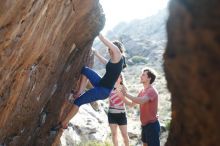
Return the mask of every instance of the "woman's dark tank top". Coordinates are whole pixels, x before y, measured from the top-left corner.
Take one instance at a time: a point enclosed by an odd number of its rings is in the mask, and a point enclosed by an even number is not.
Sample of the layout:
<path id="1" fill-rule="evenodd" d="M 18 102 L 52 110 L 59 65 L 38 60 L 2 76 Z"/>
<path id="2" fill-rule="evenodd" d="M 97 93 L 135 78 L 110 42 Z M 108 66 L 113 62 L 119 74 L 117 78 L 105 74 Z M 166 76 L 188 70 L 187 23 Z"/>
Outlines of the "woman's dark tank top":
<path id="1" fill-rule="evenodd" d="M 104 76 L 102 78 L 99 83 L 101 87 L 102 86 L 110 89 L 113 89 L 114 85 L 118 78 L 121 73 L 121 72 L 123 68 L 124 61 L 123 60 L 123 56 L 120 61 L 117 63 L 112 63 L 109 61 L 106 65 L 106 72 Z"/>

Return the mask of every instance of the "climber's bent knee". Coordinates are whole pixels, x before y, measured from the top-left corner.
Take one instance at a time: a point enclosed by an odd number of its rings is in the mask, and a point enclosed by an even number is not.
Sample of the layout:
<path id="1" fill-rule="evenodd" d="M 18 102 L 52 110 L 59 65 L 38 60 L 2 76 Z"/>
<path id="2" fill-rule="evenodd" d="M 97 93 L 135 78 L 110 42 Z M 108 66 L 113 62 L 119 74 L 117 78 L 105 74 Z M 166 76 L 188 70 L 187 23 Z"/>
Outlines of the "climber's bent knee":
<path id="1" fill-rule="evenodd" d="M 102 100 L 106 99 L 109 95 L 111 91 L 112 90 L 107 88 L 101 87 L 97 87 L 93 88 L 87 91 L 75 100 L 74 100 L 73 104 L 77 105 L 79 107 L 84 104 L 93 102 L 98 100 Z"/>

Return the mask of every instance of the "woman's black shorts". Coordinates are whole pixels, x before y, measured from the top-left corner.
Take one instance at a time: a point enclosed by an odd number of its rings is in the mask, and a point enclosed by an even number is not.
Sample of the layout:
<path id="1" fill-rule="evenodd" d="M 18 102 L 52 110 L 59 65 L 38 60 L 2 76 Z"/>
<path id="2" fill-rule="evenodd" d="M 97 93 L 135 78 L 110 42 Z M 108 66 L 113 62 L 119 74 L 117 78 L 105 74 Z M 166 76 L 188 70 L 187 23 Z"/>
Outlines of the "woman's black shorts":
<path id="1" fill-rule="evenodd" d="M 123 125 L 127 125 L 127 120 L 126 113 L 108 113 L 108 120 L 109 124 L 114 124 Z"/>

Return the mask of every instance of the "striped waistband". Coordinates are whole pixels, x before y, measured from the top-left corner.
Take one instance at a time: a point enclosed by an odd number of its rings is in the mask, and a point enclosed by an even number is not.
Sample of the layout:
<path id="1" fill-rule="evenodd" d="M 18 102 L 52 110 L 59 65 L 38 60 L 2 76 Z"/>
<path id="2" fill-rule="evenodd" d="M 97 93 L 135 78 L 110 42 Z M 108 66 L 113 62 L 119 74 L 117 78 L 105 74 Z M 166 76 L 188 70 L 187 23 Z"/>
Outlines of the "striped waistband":
<path id="1" fill-rule="evenodd" d="M 120 109 L 112 108 L 110 107 L 108 112 L 111 113 L 125 113 L 126 112 L 125 109 Z"/>

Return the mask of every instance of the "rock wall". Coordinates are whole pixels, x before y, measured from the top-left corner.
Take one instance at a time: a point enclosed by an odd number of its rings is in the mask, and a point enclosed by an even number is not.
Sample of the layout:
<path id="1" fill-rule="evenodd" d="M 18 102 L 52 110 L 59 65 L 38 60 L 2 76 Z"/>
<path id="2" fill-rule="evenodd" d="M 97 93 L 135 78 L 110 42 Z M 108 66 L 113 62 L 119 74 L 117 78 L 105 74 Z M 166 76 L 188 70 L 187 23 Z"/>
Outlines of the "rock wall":
<path id="1" fill-rule="evenodd" d="M 95 37 L 103 27 L 105 19 L 99 4 L 97 0 L 20 0 L 0 1 L 0 124 L 0 145 L 15 146 L 41 146 L 58 145 L 60 134 L 50 136 L 50 130 L 51 126 L 56 123 L 62 117 L 61 112 L 62 107 L 69 107 L 62 102 L 68 97 L 71 89 L 76 88 L 78 80 L 80 76 L 80 70 L 82 66 L 90 62 L 90 48 Z"/>
<path id="2" fill-rule="evenodd" d="M 214 0 L 210 1 L 204 0 L 171 0 L 169 8 L 170 15 L 167 23 L 168 41 L 166 51 L 164 56 L 165 60 L 164 67 L 165 65 L 166 78 L 168 82 L 168 87 L 172 94 L 172 119 L 170 132 L 166 146 L 218 146 L 220 137 L 220 118 L 219 114 L 220 100 L 220 90 L 219 86 L 220 80 L 220 28 L 220 0 Z"/>

